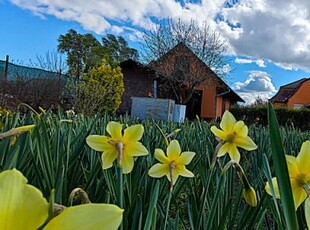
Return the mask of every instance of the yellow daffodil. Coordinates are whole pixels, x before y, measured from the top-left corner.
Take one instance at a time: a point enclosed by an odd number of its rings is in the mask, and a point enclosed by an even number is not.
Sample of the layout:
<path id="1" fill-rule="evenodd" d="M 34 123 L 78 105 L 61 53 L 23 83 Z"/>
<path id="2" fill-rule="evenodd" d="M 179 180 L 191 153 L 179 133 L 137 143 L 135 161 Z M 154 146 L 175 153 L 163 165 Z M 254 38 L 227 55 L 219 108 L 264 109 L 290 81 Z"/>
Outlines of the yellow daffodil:
<path id="1" fill-rule="evenodd" d="M 166 175 L 169 181 L 174 185 L 176 182 L 179 176 L 190 177 L 194 177 L 194 174 L 184 166 L 189 164 L 193 158 L 196 152 L 191 152 L 189 151 L 181 153 L 181 149 L 178 140 L 172 140 L 167 148 L 167 157 L 162 149 L 155 149 L 155 158 L 160 162 L 151 167 L 148 173 L 150 177 L 158 178 L 162 177 Z"/>
<path id="2" fill-rule="evenodd" d="M 122 135 L 122 124 L 113 121 L 109 122 L 106 129 L 110 136 L 92 135 L 88 136 L 86 140 L 87 144 L 93 149 L 97 151 L 102 152 L 102 168 L 105 169 L 112 167 L 114 161 L 119 158 L 118 162 L 119 166 L 123 169 L 123 173 L 126 174 L 131 172 L 133 168 L 134 164 L 134 157 L 147 155 L 148 151 L 139 141 L 142 137 L 145 128 L 141 125 L 134 125 L 129 127 L 125 129 Z"/>
<path id="3" fill-rule="evenodd" d="M 38 189 L 31 185 L 27 184 L 27 179 L 18 170 L 14 169 L 0 173 L 0 229 L 3 230 L 29 230 L 37 229 L 44 224 L 48 216 L 48 211 L 49 205 L 46 200 Z M 114 205 L 104 204 L 86 204 L 67 208 L 60 214 L 51 220 L 43 229 L 56 229 L 54 230 L 71 229 L 81 230 L 90 229 L 104 229 L 108 230 L 113 229 L 117 229 L 121 222 L 123 210 Z"/>
<path id="4" fill-rule="evenodd" d="M 305 190 L 304 186 L 309 186 L 310 184 L 310 140 L 303 142 L 300 152 L 297 157 L 292 156 L 290 155 L 286 155 L 286 158 L 288 169 L 292 190 L 294 200 L 295 208 L 296 209 L 304 202 L 307 197 L 307 194 Z M 279 190 L 276 177 L 275 176 L 272 180 L 273 187 L 275 192 L 276 198 L 280 198 Z M 270 186 L 268 181 L 265 188 L 268 194 L 272 195 Z"/>
<path id="5" fill-rule="evenodd" d="M 237 148 L 238 146 L 248 151 L 253 150 L 257 148 L 256 144 L 253 141 L 248 135 L 248 129 L 246 125 L 245 125 L 243 121 L 237 121 L 234 117 L 229 111 L 225 111 L 223 115 L 222 120 L 220 123 L 220 130 L 216 126 L 212 126 L 211 129 L 212 133 L 216 136 L 221 145 L 217 153 L 218 157 L 224 156 L 227 152 L 229 154 L 231 159 L 240 162 L 240 154 Z"/>
<path id="6" fill-rule="evenodd" d="M 246 201 L 250 206 L 255 207 L 257 206 L 257 200 L 256 193 L 253 187 L 251 186 L 247 188 L 244 188 L 243 191 L 243 196 Z"/>

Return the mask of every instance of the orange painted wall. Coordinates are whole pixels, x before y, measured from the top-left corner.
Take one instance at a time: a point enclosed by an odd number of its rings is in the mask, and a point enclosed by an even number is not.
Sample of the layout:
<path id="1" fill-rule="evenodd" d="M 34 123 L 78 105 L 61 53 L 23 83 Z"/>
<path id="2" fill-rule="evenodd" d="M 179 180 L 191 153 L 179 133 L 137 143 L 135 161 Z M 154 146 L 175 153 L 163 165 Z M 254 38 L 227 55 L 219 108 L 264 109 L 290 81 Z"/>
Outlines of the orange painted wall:
<path id="1" fill-rule="evenodd" d="M 229 110 L 230 106 L 230 102 L 229 98 L 221 97 L 223 96 L 219 96 L 217 97 L 216 112 L 216 117 L 217 117 L 221 118 L 223 114 L 226 111 L 224 110 Z M 223 103 L 225 103 L 224 108 L 223 107 Z"/>
<path id="2" fill-rule="evenodd" d="M 197 88 L 197 89 L 202 90 L 202 95 L 201 112 L 200 117 L 203 118 L 215 118 L 216 104 L 216 87 L 214 86 L 206 85 L 202 85 Z"/>
<path id="3" fill-rule="evenodd" d="M 222 114 L 223 97 L 219 96 L 217 97 L 216 110 L 216 117 L 219 117 L 220 118 Z"/>
<path id="4" fill-rule="evenodd" d="M 310 104 L 310 79 L 304 82 L 303 83 L 294 95 L 290 98 L 289 99 L 287 105 L 288 108 L 294 108 L 294 104 L 299 104 L 306 105 Z"/>
<path id="5" fill-rule="evenodd" d="M 286 103 L 276 102 L 271 103 L 276 107 L 286 107 Z"/>

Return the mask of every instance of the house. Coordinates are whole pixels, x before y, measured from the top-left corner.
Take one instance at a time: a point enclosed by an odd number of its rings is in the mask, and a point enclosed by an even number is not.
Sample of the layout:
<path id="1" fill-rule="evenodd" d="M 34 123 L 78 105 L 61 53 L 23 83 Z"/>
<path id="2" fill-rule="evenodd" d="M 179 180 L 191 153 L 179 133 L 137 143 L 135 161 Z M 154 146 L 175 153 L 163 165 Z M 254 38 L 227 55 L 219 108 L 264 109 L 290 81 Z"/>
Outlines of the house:
<path id="1" fill-rule="evenodd" d="M 220 118 L 225 110 L 229 109 L 230 105 L 239 102 L 244 102 L 242 98 L 238 95 L 219 77 L 182 42 L 177 45 L 160 58 L 148 65 L 144 65 L 134 61 L 130 60 L 120 63 L 124 77 L 125 92 L 123 98 L 124 99 L 121 106 L 122 111 L 126 110 L 129 111 L 130 102 L 129 98 L 133 96 L 147 96 L 150 91 L 151 95 L 156 97 L 173 99 L 179 102 L 186 104 L 186 114 L 188 118 L 194 118 L 197 114 L 200 118 L 209 119 Z M 179 82 L 174 82 L 174 87 L 178 87 L 179 94 L 177 96 L 169 86 L 172 84 L 168 79 L 176 75 L 181 77 Z M 191 91 L 186 90 L 190 88 L 195 89 Z"/>
<path id="2" fill-rule="evenodd" d="M 118 110 L 121 113 L 130 112 L 131 108 L 131 97 L 156 97 L 156 71 L 151 68 L 136 61 L 130 59 L 119 63 L 122 70 L 123 76 L 124 81 L 125 91 L 122 97 L 121 104 Z"/>
<path id="3" fill-rule="evenodd" d="M 274 106 L 280 107 L 295 108 L 299 108 L 306 107 L 310 108 L 310 78 L 304 78 L 297 81 L 281 86 L 279 90 L 270 100 Z"/>

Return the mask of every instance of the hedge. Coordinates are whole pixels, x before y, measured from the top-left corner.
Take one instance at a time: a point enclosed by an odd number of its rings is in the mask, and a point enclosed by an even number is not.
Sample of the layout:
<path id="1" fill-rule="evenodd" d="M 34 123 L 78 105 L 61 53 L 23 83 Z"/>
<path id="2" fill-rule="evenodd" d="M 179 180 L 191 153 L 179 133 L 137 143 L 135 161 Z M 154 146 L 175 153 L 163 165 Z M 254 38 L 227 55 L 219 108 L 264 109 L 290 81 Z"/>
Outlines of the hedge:
<path id="1" fill-rule="evenodd" d="M 278 119 L 279 125 L 284 126 L 288 126 L 301 129 L 302 130 L 310 130 L 310 109 L 298 109 L 278 108 L 274 108 Z M 244 120 L 248 124 L 267 126 L 268 121 L 267 120 L 267 106 L 253 107 L 232 106 L 229 111 L 233 113 L 237 120 Z"/>

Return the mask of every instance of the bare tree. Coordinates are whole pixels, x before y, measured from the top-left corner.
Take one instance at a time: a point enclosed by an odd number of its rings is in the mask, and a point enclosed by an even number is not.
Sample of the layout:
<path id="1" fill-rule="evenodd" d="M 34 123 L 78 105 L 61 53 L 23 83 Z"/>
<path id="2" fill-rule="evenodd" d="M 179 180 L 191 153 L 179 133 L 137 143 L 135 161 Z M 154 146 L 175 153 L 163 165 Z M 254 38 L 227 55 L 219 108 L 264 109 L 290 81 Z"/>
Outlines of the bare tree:
<path id="1" fill-rule="evenodd" d="M 47 51 L 45 54 L 45 56 L 36 55 L 36 61 L 34 61 L 30 60 L 30 67 L 37 68 L 53 72 L 64 74 L 67 72 L 68 68 L 66 64 L 66 62 L 63 58 L 63 55 L 53 50 L 54 51 Z"/>
<path id="2" fill-rule="evenodd" d="M 227 46 L 225 41 L 221 39 L 220 34 L 210 28 L 206 22 L 201 26 L 198 26 L 193 19 L 188 24 L 180 20 L 176 21 L 170 19 L 163 22 L 154 29 L 149 31 L 144 31 L 144 42 L 142 45 L 143 54 L 142 52 L 143 60 L 150 66 L 159 71 L 164 78 L 160 87 L 161 95 L 167 97 L 169 93 L 171 98 L 175 99 L 179 103 L 186 104 L 191 98 L 196 88 L 202 83 L 206 84 L 210 80 L 216 80 L 215 74 L 223 78 L 225 77 L 225 72 L 223 69 L 227 63 L 226 62 L 224 56 L 227 50 Z M 170 56 L 166 58 L 168 52 L 171 52 L 172 49 L 180 49 L 172 61 Z M 183 45 L 183 49 L 180 45 L 178 48 L 179 43 Z M 192 52 L 187 52 L 189 50 Z"/>

